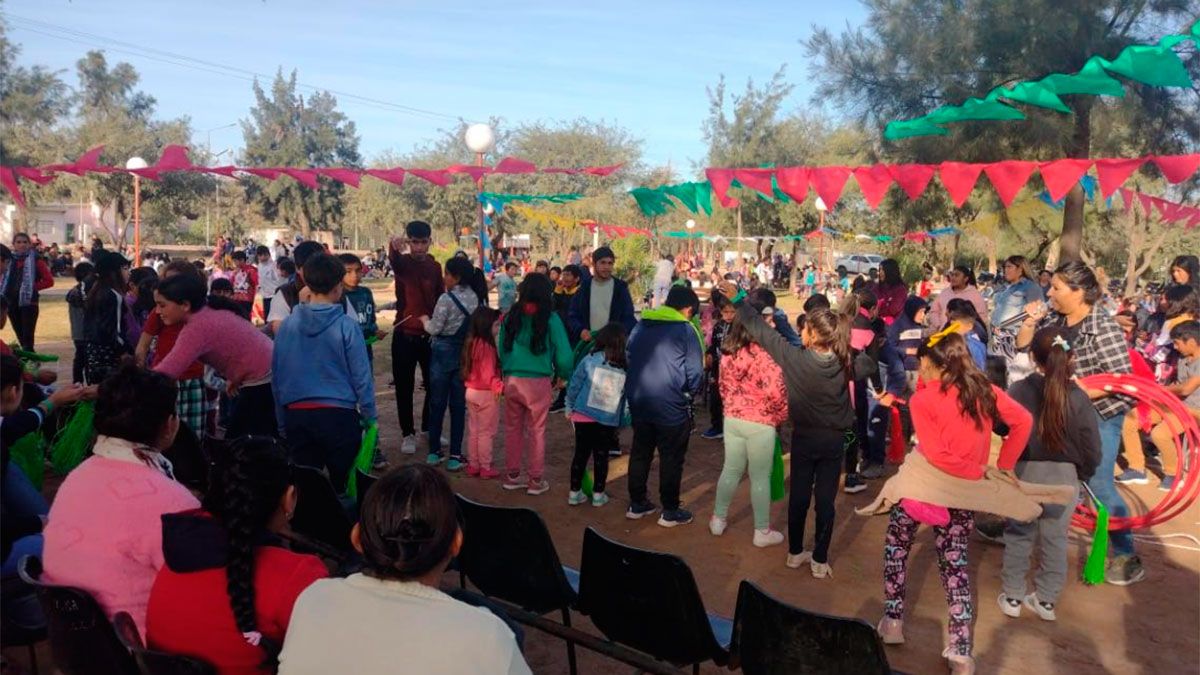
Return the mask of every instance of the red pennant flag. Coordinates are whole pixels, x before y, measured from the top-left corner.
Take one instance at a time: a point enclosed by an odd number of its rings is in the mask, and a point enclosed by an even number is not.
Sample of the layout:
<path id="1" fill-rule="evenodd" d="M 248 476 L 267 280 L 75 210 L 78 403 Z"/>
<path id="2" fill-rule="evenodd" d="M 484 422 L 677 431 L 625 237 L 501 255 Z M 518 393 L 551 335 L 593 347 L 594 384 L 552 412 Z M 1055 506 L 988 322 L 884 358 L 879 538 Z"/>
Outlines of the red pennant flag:
<path id="1" fill-rule="evenodd" d="M 1200 153 L 1195 154 L 1155 156 L 1154 160 L 1170 183 L 1178 183 L 1187 179 L 1200 168 Z"/>
<path id="2" fill-rule="evenodd" d="M 242 168 L 240 170 L 255 176 L 269 180 L 275 180 L 281 175 L 281 171 L 277 169 L 265 168 Z"/>
<path id="3" fill-rule="evenodd" d="M 450 179 L 446 169 L 438 170 L 408 169 L 408 172 L 433 184 L 440 186 L 445 186 L 449 184 Z"/>
<path id="4" fill-rule="evenodd" d="M 1040 172 L 1052 202 L 1056 202 L 1064 198 L 1069 191 L 1077 184 L 1094 162 L 1090 159 L 1062 159 L 1048 162 L 1042 162 L 1039 166 Z"/>
<path id="5" fill-rule="evenodd" d="M 581 172 L 577 169 L 564 168 L 550 167 L 541 169 L 540 173 L 551 174 L 558 174 L 575 175 Z"/>
<path id="6" fill-rule="evenodd" d="M 404 184 L 405 170 L 399 167 L 390 169 L 367 169 L 365 173 L 370 176 L 392 183 L 399 186 Z"/>
<path id="7" fill-rule="evenodd" d="M 511 174 L 526 174 L 536 172 L 537 168 L 533 163 L 510 157 L 504 157 L 494 168 L 494 173 Z"/>
<path id="8" fill-rule="evenodd" d="M 181 145 L 168 145 L 164 147 L 157 163 L 152 168 L 158 172 L 186 170 L 192 168 L 192 164 L 188 156 L 188 151 L 186 147 Z"/>
<path id="9" fill-rule="evenodd" d="M 148 167 L 143 169 L 138 169 L 126 170 L 127 173 L 133 174 L 145 179 L 153 181 L 157 181 L 161 178 L 160 171 L 154 167 Z"/>
<path id="10" fill-rule="evenodd" d="M 67 164 L 55 164 L 44 167 L 46 171 L 51 171 L 71 173 L 75 175 L 82 175 L 87 172 L 92 171 L 107 171 L 112 169 L 109 167 L 100 167 L 98 163 L 99 158 L 105 146 L 100 145 L 90 149 L 80 157 L 73 163 Z"/>
<path id="11" fill-rule="evenodd" d="M 1154 204 L 1154 198 L 1143 193 L 1138 193 L 1133 193 L 1141 204 L 1145 215 L 1148 218 L 1152 216 L 1152 211 Z"/>
<path id="12" fill-rule="evenodd" d="M 903 235 L 903 239 L 918 242 L 923 242 L 933 238 L 932 236 L 926 232 L 922 231 L 918 231 L 914 232 L 908 232 Z"/>
<path id="13" fill-rule="evenodd" d="M 1117 189 L 1116 193 L 1121 197 L 1124 204 L 1124 208 L 1127 212 L 1133 206 L 1134 192 L 1124 187 Z"/>
<path id="14" fill-rule="evenodd" d="M 889 171 L 896 182 L 903 189 L 910 199 L 915 201 L 923 194 L 936 171 L 936 167 L 932 165 L 919 164 L 888 165 Z"/>
<path id="15" fill-rule="evenodd" d="M 589 167 L 583 169 L 582 172 L 590 175 L 599 176 L 608 176 L 620 169 L 624 164 L 616 164 L 616 165 Z"/>
<path id="16" fill-rule="evenodd" d="M 851 171 L 847 166 L 824 166 L 810 169 L 810 179 L 814 190 L 823 201 L 828 209 L 832 210 L 840 197 L 845 184 L 850 175 Z"/>
<path id="17" fill-rule="evenodd" d="M 279 169 L 282 173 L 293 178 L 302 184 L 312 189 L 316 189 L 319 187 L 317 176 L 312 170 L 306 169 L 292 168 L 288 167 Z"/>
<path id="18" fill-rule="evenodd" d="M 55 180 L 55 175 L 44 173 L 38 169 L 31 167 L 11 167 L 17 177 L 29 180 L 39 185 L 45 185 Z"/>
<path id="19" fill-rule="evenodd" d="M 808 192 L 809 170 L 805 167 L 784 167 L 775 170 L 776 181 L 780 190 L 789 197 L 799 203 L 804 202 Z"/>
<path id="20" fill-rule="evenodd" d="M 18 180 L 12 168 L 5 166 L 0 166 L 0 183 L 10 194 L 14 201 L 19 207 L 24 208 L 26 204 L 20 189 Z"/>
<path id="21" fill-rule="evenodd" d="M 328 168 L 316 168 L 311 170 L 312 172 L 351 186 L 357 188 L 360 186 L 361 175 L 359 171 L 350 169 L 342 168 L 326 167 Z"/>
<path id="22" fill-rule="evenodd" d="M 1037 166 L 1035 162 L 1029 161 L 1011 160 L 986 164 L 983 168 L 1005 207 L 1010 207 L 1016 196 L 1028 181 Z"/>
<path id="23" fill-rule="evenodd" d="M 1099 183 L 1102 198 L 1108 199 L 1147 159 L 1143 158 L 1135 159 L 1099 159 L 1094 162 Z"/>
<path id="24" fill-rule="evenodd" d="M 773 196 L 773 186 L 771 178 L 774 170 L 768 169 L 738 169 L 733 171 L 734 177 L 743 187 L 751 189 L 768 196 Z"/>
<path id="25" fill-rule="evenodd" d="M 961 208 L 970 195 L 976 184 L 979 175 L 983 168 L 983 164 L 954 162 L 943 162 L 940 166 L 939 176 L 955 206 Z"/>
<path id="26" fill-rule="evenodd" d="M 734 171 L 730 169 L 720 169 L 708 168 L 705 173 L 721 206 L 725 208 L 733 208 L 741 204 L 738 200 L 729 196 L 728 191 L 734 176 Z"/>
<path id="27" fill-rule="evenodd" d="M 490 167 L 484 167 L 471 165 L 455 164 L 443 170 L 448 173 L 462 174 L 466 174 L 470 175 L 473 181 L 477 182 L 486 174 L 491 172 Z"/>
<path id="28" fill-rule="evenodd" d="M 869 167 L 860 166 L 853 170 L 853 174 L 868 205 L 872 210 L 876 210 L 891 186 L 893 179 L 887 166 L 882 164 L 876 164 Z"/>
<path id="29" fill-rule="evenodd" d="M 239 170 L 238 167 L 232 166 L 220 166 L 218 167 L 198 167 L 197 170 L 209 173 L 221 175 L 229 177 L 234 177 L 235 173 Z"/>

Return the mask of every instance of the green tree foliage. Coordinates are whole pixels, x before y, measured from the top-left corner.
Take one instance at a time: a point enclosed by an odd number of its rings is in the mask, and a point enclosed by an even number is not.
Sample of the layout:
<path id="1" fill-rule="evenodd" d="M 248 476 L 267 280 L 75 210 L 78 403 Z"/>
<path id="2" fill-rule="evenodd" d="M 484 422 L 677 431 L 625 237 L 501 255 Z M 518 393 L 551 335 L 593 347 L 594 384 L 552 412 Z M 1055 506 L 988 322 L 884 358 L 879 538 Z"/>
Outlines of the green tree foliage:
<path id="1" fill-rule="evenodd" d="M 1075 72 L 1095 53 L 1111 59 L 1127 45 L 1152 43 L 1165 33 L 1179 32 L 1196 19 L 1194 0 L 1063 2 L 1056 0 L 866 0 L 869 14 L 865 27 L 847 30 L 838 36 L 819 26 L 805 44 L 813 58 L 811 74 L 819 84 L 815 97 L 832 102 L 876 129 L 891 120 L 920 116 L 945 103 L 957 103 L 1003 84 L 1040 77 L 1053 72 Z M 949 136 L 920 138 L 884 144 L 885 155 L 895 161 L 986 161 L 1180 152 L 1195 148 L 1200 135 L 1196 92 L 1150 87 L 1127 81 L 1125 97 L 1064 96 L 1073 114 L 1067 115 L 1025 106 L 1026 121 L 955 124 Z M 1068 195 L 1061 232 L 1064 259 L 1081 257 L 1084 216 L 1084 193 L 1077 187 Z M 1187 59 L 1194 80 L 1200 72 L 1200 59 Z M 1120 120 L 1120 124 L 1104 124 L 1105 120 Z"/>
<path id="2" fill-rule="evenodd" d="M 58 128 L 63 122 L 70 109 L 70 90 L 57 73 L 40 66 L 26 67 L 17 64 L 20 48 L 8 38 L 6 24 L 0 20 L 0 156 L 5 164 L 25 165 L 49 162 L 56 158 L 55 148 L 58 144 Z"/>
<path id="3" fill-rule="evenodd" d="M 253 84 L 256 101 L 248 119 L 242 122 L 244 145 L 241 161 L 247 166 L 266 167 L 357 167 L 361 165 L 355 124 L 338 110 L 335 97 L 326 92 L 319 92 L 306 98 L 296 92 L 296 72 L 285 78 L 279 71 L 268 94 L 257 81 Z M 246 197 L 269 222 L 299 230 L 306 237 L 314 230 L 329 230 L 341 234 L 345 211 L 344 197 L 347 187 L 342 183 L 321 177 L 317 189 L 306 187 L 288 176 L 273 181 L 257 178 L 246 178 L 243 182 Z"/>

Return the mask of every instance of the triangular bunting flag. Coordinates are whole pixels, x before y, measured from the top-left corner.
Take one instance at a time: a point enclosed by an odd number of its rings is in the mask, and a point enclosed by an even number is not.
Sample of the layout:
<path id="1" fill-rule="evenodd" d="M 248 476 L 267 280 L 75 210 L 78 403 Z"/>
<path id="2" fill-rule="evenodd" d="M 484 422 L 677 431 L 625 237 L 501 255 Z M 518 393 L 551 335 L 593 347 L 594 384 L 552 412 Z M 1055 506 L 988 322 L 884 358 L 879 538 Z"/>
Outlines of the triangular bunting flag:
<path id="1" fill-rule="evenodd" d="M 1187 179 L 1200 168 L 1200 153 L 1195 154 L 1159 156 L 1154 157 L 1154 160 L 1170 183 L 1178 183 Z"/>
<path id="2" fill-rule="evenodd" d="M 614 165 L 591 167 L 587 167 L 582 170 L 582 173 L 595 176 L 608 176 L 620 169 L 624 164 L 616 164 Z"/>
<path id="3" fill-rule="evenodd" d="M 853 174 L 868 205 L 872 210 L 876 210 L 892 184 L 893 179 L 887 166 L 882 164 L 876 164 L 869 167 L 858 166 L 853 170 Z"/>
<path id="4" fill-rule="evenodd" d="M 1010 160 L 1008 161 L 996 162 L 984 165 L 983 169 L 995 189 L 1003 204 L 1006 208 L 1010 206 L 1019 192 L 1026 184 L 1037 166 L 1035 162 L 1030 161 Z"/>
<path id="5" fill-rule="evenodd" d="M 1068 192 L 1075 186 L 1092 165 L 1093 159 L 1062 159 L 1039 164 L 1039 169 L 1051 200 L 1056 202 L 1065 197 Z"/>
<path id="6" fill-rule="evenodd" d="M 775 173 L 777 184 L 780 190 L 790 198 L 801 203 L 805 200 L 808 192 L 809 170 L 804 167 L 786 167 L 776 169 Z"/>
<path id="7" fill-rule="evenodd" d="M 708 168 L 705 173 L 721 206 L 725 208 L 733 208 L 741 204 L 738 200 L 729 196 L 728 192 L 734 177 L 734 171 L 730 169 L 720 169 Z"/>
<path id="8" fill-rule="evenodd" d="M 10 194 L 13 200 L 19 207 L 24 208 L 26 204 L 20 189 L 16 175 L 10 167 L 0 166 L 0 183 Z"/>
<path id="9" fill-rule="evenodd" d="M 915 201 L 922 195 L 936 171 L 936 167 L 924 164 L 901 164 L 899 165 L 890 165 L 889 170 L 894 180 L 903 189 L 910 199 Z"/>
<path id="10" fill-rule="evenodd" d="M 433 184 L 440 186 L 445 186 L 449 184 L 450 179 L 446 169 L 438 170 L 408 169 L 408 172 Z"/>
<path id="11" fill-rule="evenodd" d="M 961 208 L 970 195 L 983 168 L 982 164 L 954 162 L 944 162 L 940 165 L 939 174 L 940 178 L 955 206 Z"/>
<path id="12" fill-rule="evenodd" d="M 738 181 L 742 186 L 756 191 L 764 195 L 770 196 L 773 191 L 772 179 L 773 169 L 738 169 L 734 171 L 734 179 Z"/>
<path id="13" fill-rule="evenodd" d="M 1099 159 L 1094 162 L 1099 182 L 1102 198 L 1107 199 L 1146 161 L 1143 157 L 1133 159 Z"/>
<path id="14" fill-rule="evenodd" d="M 405 169 L 399 168 L 393 168 L 391 169 L 367 169 L 365 173 L 370 176 L 399 186 L 403 185 L 406 173 Z"/>
<path id="15" fill-rule="evenodd" d="M 274 181 L 282 174 L 278 169 L 260 168 L 242 168 L 241 170 L 252 175 Z"/>
<path id="16" fill-rule="evenodd" d="M 43 173 L 39 170 L 32 167 L 11 167 L 17 176 L 24 179 L 29 180 L 39 185 L 45 185 L 55 180 L 55 175 Z"/>
<path id="17" fill-rule="evenodd" d="M 317 168 L 311 170 L 318 174 L 345 184 L 358 188 L 360 184 L 361 176 L 360 172 L 355 170 L 342 168 Z"/>
<path id="18" fill-rule="evenodd" d="M 289 168 L 281 168 L 282 173 L 293 178 L 302 184 L 312 189 L 318 189 L 318 184 L 317 175 L 309 169 Z"/>
<path id="19" fill-rule="evenodd" d="M 164 147 L 157 163 L 152 168 L 159 172 L 184 170 L 191 169 L 193 165 L 189 160 L 187 147 L 180 145 L 168 145 Z"/>
<path id="20" fill-rule="evenodd" d="M 55 164 L 44 168 L 51 171 L 71 173 L 75 175 L 82 175 L 87 172 L 92 171 L 99 171 L 103 170 L 98 163 L 99 158 L 105 146 L 99 145 L 90 149 L 77 159 L 75 162 L 67 164 Z"/>
<path id="21" fill-rule="evenodd" d="M 489 167 L 470 165 L 456 164 L 446 168 L 444 171 L 448 173 L 462 174 L 466 174 L 470 176 L 474 182 L 478 182 L 482 176 L 492 172 Z"/>
<path id="22" fill-rule="evenodd" d="M 828 209 L 832 210 L 840 197 L 845 184 L 851 173 L 851 169 L 844 166 L 825 166 L 810 169 L 810 179 L 813 189 L 823 201 Z"/>
<path id="23" fill-rule="evenodd" d="M 494 167 L 494 172 L 505 174 L 524 174 L 536 172 L 536 167 L 533 163 L 510 157 L 505 157 Z"/>

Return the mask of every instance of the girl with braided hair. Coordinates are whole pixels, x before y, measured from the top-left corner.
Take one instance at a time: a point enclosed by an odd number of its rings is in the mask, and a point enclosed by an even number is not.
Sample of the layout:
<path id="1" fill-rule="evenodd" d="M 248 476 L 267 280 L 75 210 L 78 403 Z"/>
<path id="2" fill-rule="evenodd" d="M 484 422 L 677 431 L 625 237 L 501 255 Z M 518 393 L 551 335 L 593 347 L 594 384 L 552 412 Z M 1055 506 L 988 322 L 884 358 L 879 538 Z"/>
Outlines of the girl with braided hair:
<path id="1" fill-rule="evenodd" d="M 365 675 L 393 672 L 522 675 L 530 673 L 512 632 L 498 616 L 453 598 L 439 590 L 439 583 L 449 562 L 461 549 L 463 538 L 455 496 L 446 475 L 428 465 L 408 464 L 381 477 L 366 494 L 359 522 L 350 533 L 353 546 L 363 555 L 363 571 L 345 578 L 316 581 L 297 601 L 280 660 L 280 674 L 356 672 Z"/>
<path id="2" fill-rule="evenodd" d="M 195 657 L 213 665 L 222 674 L 273 673 L 297 596 L 312 583 L 329 575 L 319 557 L 286 551 L 276 533 L 285 529 L 296 504 L 296 491 L 284 448 L 272 437 L 244 436 L 231 443 L 227 456 L 217 462 L 201 509 L 162 516 L 164 566 L 157 575 L 149 599 L 146 640 L 151 648 Z"/>

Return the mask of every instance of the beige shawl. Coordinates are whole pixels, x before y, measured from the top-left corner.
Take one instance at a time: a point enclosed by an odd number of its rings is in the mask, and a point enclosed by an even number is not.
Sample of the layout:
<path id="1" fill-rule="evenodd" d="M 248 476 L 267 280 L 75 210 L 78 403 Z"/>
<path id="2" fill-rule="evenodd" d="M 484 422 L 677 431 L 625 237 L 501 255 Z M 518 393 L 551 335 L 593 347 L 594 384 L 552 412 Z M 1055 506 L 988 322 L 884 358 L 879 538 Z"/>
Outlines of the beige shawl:
<path id="1" fill-rule="evenodd" d="M 911 452 L 907 456 L 898 473 L 886 482 L 872 504 L 855 511 L 860 515 L 874 515 L 887 512 L 902 499 L 911 499 L 945 507 L 990 513 L 1028 523 L 1042 514 L 1042 504 L 1072 504 L 1078 487 L 1031 483 L 1011 480 L 994 468 L 988 467 L 982 480 L 972 480 L 955 477 L 935 467 L 919 452 Z"/>

